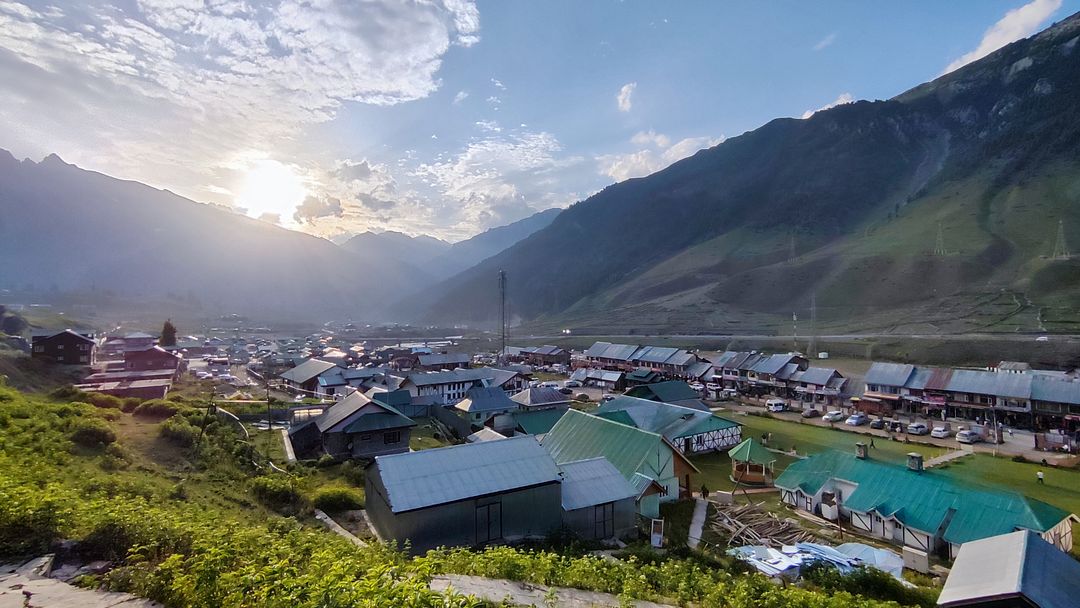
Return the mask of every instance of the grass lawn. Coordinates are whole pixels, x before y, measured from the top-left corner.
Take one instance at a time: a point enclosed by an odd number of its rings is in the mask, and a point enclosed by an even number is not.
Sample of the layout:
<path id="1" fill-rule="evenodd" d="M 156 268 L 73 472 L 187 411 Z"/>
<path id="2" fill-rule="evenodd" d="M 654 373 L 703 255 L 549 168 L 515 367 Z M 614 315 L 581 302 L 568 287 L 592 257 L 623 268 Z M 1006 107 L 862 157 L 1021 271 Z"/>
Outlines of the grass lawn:
<path id="1" fill-rule="evenodd" d="M 692 457 L 692 461 L 702 473 L 694 478 L 694 490 L 698 491 L 703 483 L 710 491 L 731 491 L 736 485 L 730 480 L 731 470 L 731 462 L 725 451 L 721 451 Z M 793 456 L 782 454 L 776 454 L 777 461 L 774 466 L 777 474 L 783 471 L 787 465 L 796 460 Z"/>
<path id="2" fill-rule="evenodd" d="M 1046 467 L 1039 464 L 1014 462 L 1010 459 L 984 454 L 976 454 L 970 457 L 958 459 L 934 470 L 967 482 L 1009 488 L 1028 496 L 1062 508 L 1074 513 L 1080 513 L 1080 470 Z M 1045 484 L 1037 484 L 1036 474 L 1041 469 L 1045 476 Z"/>
<path id="3" fill-rule="evenodd" d="M 434 424 L 431 418 L 423 417 L 413 419 L 418 425 L 412 429 L 410 436 L 410 447 L 413 451 L 448 446 L 452 443 L 442 434 Z"/>

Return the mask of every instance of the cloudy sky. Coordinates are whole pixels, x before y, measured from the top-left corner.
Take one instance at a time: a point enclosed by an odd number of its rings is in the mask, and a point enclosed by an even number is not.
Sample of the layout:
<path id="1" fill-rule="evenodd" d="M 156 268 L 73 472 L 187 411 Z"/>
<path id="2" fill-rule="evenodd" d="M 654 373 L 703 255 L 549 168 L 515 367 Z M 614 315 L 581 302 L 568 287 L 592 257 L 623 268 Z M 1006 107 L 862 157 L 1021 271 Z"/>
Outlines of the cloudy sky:
<path id="1" fill-rule="evenodd" d="M 321 236 L 389 229 L 456 240 L 551 207 L 565 207 L 616 181 L 651 173 L 695 152 L 781 116 L 806 117 L 818 109 L 852 100 L 888 98 L 1080 10 L 1080 0 L 975 0 L 960 2 L 687 2 L 399 0 L 0 0 L 0 147 L 36 160 L 53 151 L 79 166 L 146 183 Z"/>

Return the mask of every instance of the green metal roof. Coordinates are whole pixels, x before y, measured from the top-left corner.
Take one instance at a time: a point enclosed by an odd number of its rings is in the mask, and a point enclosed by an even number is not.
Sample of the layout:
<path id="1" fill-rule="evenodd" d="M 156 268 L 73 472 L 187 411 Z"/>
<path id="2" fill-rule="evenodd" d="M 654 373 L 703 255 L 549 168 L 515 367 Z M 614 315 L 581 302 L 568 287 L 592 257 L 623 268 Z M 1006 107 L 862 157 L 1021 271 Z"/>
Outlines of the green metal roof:
<path id="1" fill-rule="evenodd" d="M 829 451 L 792 463 L 775 481 L 776 486 L 787 490 L 802 489 L 805 494 L 815 495 L 830 479 L 841 479 L 857 485 L 857 489 L 843 499 L 843 506 L 862 513 L 875 511 L 885 517 L 894 517 L 906 526 L 928 533 L 935 533 L 944 525 L 943 537 L 947 542 L 959 544 L 1021 529 L 1045 532 L 1070 515 L 1067 511 L 1011 491 L 991 489 L 965 484 L 931 470 L 916 472 L 905 467 L 868 459 L 860 459 L 851 454 Z"/>
<path id="2" fill-rule="evenodd" d="M 621 410 L 614 411 L 604 412 L 599 411 L 594 415 L 623 424 L 637 428 L 638 426 L 628 412 Z"/>
<path id="3" fill-rule="evenodd" d="M 728 456 L 734 461 L 762 465 L 771 464 L 777 460 L 776 455 L 759 444 L 752 438 L 747 438 L 727 452 Z"/>
<path id="4" fill-rule="evenodd" d="M 386 412 L 384 413 L 375 413 L 363 415 L 346 427 L 344 433 L 355 433 L 368 432 L 416 426 L 415 422 L 401 414 Z"/>
<path id="5" fill-rule="evenodd" d="M 714 415 L 710 412 L 684 406 L 627 396 L 622 396 L 608 402 L 602 403 L 598 409 L 596 415 L 648 431 L 658 433 L 672 441 L 712 431 L 738 427 L 737 423 Z"/>
<path id="6" fill-rule="evenodd" d="M 680 458 L 685 458 L 667 443 L 661 435 L 574 410 L 568 410 L 543 439 L 542 443 L 558 464 L 603 456 L 629 480 L 650 455 L 661 449 L 669 450 Z"/>
<path id="7" fill-rule="evenodd" d="M 684 381 L 666 381 L 662 382 L 636 386 L 625 393 L 630 396 L 661 401 L 669 403 L 682 400 L 697 399 L 701 396 Z"/>
<path id="8" fill-rule="evenodd" d="M 563 409 L 552 409 L 530 412 L 515 412 L 513 415 L 516 425 L 522 428 L 525 433 L 531 435 L 538 435 L 547 433 L 562 417 L 567 410 Z"/>

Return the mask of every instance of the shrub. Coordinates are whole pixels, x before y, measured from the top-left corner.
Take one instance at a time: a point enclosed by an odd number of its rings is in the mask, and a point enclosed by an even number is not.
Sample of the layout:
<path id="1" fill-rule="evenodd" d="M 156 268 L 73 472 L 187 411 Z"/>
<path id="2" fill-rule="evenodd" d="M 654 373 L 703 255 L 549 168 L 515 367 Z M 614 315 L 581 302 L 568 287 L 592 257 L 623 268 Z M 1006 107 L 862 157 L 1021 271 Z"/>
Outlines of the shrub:
<path id="1" fill-rule="evenodd" d="M 90 393 L 86 395 L 86 400 L 95 407 L 106 409 L 122 409 L 124 401 L 115 396 L 99 393 Z"/>
<path id="2" fill-rule="evenodd" d="M 1021 463 L 1025 463 L 1029 462 L 1027 458 L 1025 458 L 1025 456 L 1021 454 L 1016 454 L 1018 455 L 1015 455 L 1010 459 L 1014 462 Z"/>
<path id="3" fill-rule="evenodd" d="M 199 429 L 190 424 L 182 415 L 174 415 L 163 422 L 160 428 L 160 435 L 175 444 L 185 447 L 193 447 L 198 439 L 200 433 Z"/>
<path id="4" fill-rule="evenodd" d="M 174 402 L 158 399 L 154 399 L 140 403 L 133 411 L 134 415 L 139 416 L 165 418 L 175 415 L 183 409 L 181 406 Z"/>
<path id="5" fill-rule="evenodd" d="M 252 491 L 256 498 L 266 506 L 276 511 L 287 514 L 299 513 L 305 506 L 305 499 L 298 489 L 294 479 L 290 476 L 275 474 L 256 477 L 252 482 Z"/>
<path id="6" fill-rule="evenodd" d="M 332 466 L 337 462 L 335 458 L 327 454 L 325 454 L 319 458 L 316 464 L 317 468 L 326 468 Z"/>
<path id="7" fill-rule="evenodd" d="M 74 424 L 70 437 L 72 441 L 81 446 L 89 448 L 94 448 L 103 447 L 114 442 L 116 438 L 115 434 L 105 421 L 94 418 L 81 418 Z"/>
<path id="8" fill-rule="evenodd" d="M 326 512 L 334 512 L 363 509 L 364 503 L 363 498 L 360 493 L 352 489 L 338 486 L 340 487 L 330 487 L 320 488 L 314 495 L 312 500 L 314 507 Z"/>
<path id="9" fill-rule="evenodd" d="M 365 483 L 364 465 L 353 461 L 348 461 L 342 465 L 341 474 L 351 485 L 359 487 L 363 487 Z"/>
<path id="10" fill-rule="evenodd" d="M 937 604 L 937 593 L 934 589 L 916 588 L 909 588 L 886 572 L 871 567 L 859 567 L 847 574 L 843 574 L 830 564 L 816 562 L 802 568 L 801 573 L 805 580 L 830 593 L 845 592 L 878 600 L 893 601 L 906 606 L 919 606 L 925 608 L 934 608 Z"/>
<path id="11" fill-rule="evenodd" d="M 89 395 L 86 394 L 70 385 L 56 388 L 48 394 L 50 398 L 57 401 L 71 401 L 88 399 Z"/>

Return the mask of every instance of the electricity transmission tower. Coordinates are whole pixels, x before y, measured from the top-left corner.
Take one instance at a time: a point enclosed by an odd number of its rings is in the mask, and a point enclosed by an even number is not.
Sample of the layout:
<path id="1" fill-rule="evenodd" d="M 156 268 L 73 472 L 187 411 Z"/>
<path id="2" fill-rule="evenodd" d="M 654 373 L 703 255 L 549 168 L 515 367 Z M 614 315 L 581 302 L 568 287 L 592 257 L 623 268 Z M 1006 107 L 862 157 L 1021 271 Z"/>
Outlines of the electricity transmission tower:
<path id="1" fill-rule="evenodd" d="M 501 346 L 500 354 L 498 359 L 501 363 L 507 355 L 508 323 L 506 289 L 507 285 L 506 274 L 504 270 L 500 270 L 498 274 L 499 289 L 500 295 L 500 324 Z"/>
<path id="2" fill-rule="evenodd" d="M 790 236 L 789 245 L 789 253 L 788 264 L 794 264 L 797 260 L 796 249 L 795 236 L 793 232 Z"/>
<path id="3" fill-rule="evenodd" d="M 1059 220 L 1058 228 L 1053 252 L 1052 259 L 1059 260 L 1066 260 L 1071 257 L 1066 244 L 1063 224 L 1063 220 Z"/>
<path id="4" fill-rule="evenodd" d="M 936 241 L 934 252 L 934 256 L 945 256 L 946 254 L 942 223 L 938 221 Z"/>

